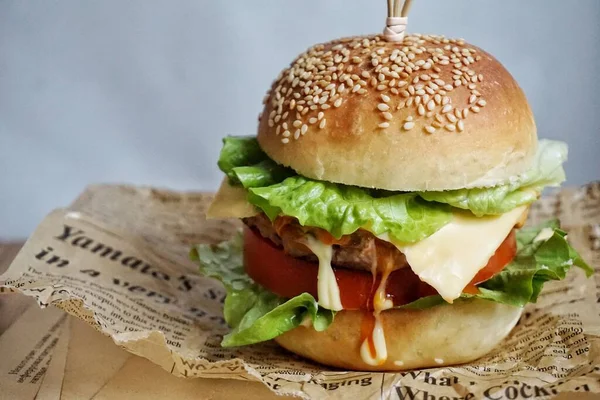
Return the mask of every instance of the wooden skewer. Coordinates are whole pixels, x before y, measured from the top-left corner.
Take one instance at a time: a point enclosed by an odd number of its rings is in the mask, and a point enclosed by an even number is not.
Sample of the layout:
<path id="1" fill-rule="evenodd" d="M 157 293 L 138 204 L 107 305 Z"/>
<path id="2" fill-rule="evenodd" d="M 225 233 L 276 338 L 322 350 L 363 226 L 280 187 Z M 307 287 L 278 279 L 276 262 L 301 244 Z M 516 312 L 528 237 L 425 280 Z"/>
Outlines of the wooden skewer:
<path id="1" fill-rule="evenodd" d="M 404 37 L 404 32 L 406 28 L 407 18 L 413 0 L 387 0 L 387 11 L 386 27 L 384 31 L 384 39 L 391 41 L 402 41 Z"/>

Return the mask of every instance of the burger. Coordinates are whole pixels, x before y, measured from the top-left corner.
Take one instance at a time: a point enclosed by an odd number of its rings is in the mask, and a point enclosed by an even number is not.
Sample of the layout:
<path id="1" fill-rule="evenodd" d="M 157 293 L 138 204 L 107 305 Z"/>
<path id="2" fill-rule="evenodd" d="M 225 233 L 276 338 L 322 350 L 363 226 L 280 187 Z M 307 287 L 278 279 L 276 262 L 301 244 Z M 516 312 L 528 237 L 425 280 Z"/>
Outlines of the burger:
<path id="1" fill-rule="evenodd" d="M 199 263 L 201 274 L 220 280 L 225 287 L 224 317 L 231 330 L 221 341 L 224 347 L 250 345 L 272 339 L 289 351 L 326 365 L 353 370 L 399 370 L 464 363 L 481 357 L 498 345 L 518 322 L 524 306 L 536 300 L 546 281 L 563 279 L 573 265 L 590 274 L 592 270 L 568 243 L 566 235 L 554 220 L 537 227 L 523 228 L 530 207 L 545 187 L 557 186 L 566 178 L 562 166 L 568 154 L 565 143 L 538 139 L 535 122 L 523 91 L 502 64 L 485 51 L 458 39 L 418 34 L 406 36 L 402 42 L 389 42 L 378 36 L 347 37 L 309 48 L 280 73 L 267 93 L 256 137 L 225 137 L 218 164 L 226 176 L 206 215 L 213 218 L 240 218 L 243 222 L 243 232 L 233 240 L 216 245 L 197 245 L 190 256 Z"/>

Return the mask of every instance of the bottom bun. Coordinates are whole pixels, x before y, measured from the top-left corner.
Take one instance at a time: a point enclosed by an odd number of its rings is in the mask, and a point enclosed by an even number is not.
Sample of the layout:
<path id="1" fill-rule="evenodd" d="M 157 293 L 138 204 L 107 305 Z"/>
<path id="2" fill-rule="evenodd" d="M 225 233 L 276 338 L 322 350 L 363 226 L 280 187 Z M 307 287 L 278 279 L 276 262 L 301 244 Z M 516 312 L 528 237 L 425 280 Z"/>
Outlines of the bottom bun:
<path id="1" fill-rule="evenodd" d="M 290 351 L 323 364 L 350 370 L 392 371 L 466 363 L 474 360 L 488 353 L 506 337 L 519 320 L 522 309 L 486 300 L 473 299 L 457 302 L 452 305 L 442 305 L 423 310 L 388 310 L 381 313 L 380 317 L 384 332 L 388 356 L 383 364 L 375 366 L 366 363 L 361 359 L 360 348 L 362 343 L 361 326 L 365 311 L 341 311 L 337 313 L 331 326 L 323 332 L 318 332 L 311 328 L 301 326 L 280 336 L 275 339 L 278 344 Z"/>

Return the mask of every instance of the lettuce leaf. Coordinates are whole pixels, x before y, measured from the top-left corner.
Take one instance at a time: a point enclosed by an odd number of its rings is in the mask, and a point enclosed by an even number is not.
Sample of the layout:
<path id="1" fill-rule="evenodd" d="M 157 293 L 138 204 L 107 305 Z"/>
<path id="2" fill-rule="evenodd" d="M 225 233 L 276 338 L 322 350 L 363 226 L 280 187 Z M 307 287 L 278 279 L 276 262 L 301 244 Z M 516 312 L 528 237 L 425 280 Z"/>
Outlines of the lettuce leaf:
<path id="1" fill-rule="evenodd" d="M 519 206 L 532 203 L 537 199 L 544 188 L 550 186 L 559 186 L 565 179 L 565 174 L 562 165 L 567 159 L 567 145 L 563 142 L 548 140 L 539 140 L 538 149 L 532 168 L 509 183 L 488 188 L 477 188 L 442 191 L 420 192 L 419 195 L 427 201 L 445 203 L 458 208 L 471 210 L 477 216 L 492 214 L 503 214 Z"/>
<path id="2" fill-rule="evenodd" d="M 306 320 L 310 320 L 315 330 L 320 331 L 325 329 L 332 323 L 335 312 L 319 307 L 315 298 L 306 292 L 291 299 L 284 299 L 266 290 L 257 284 L 245 273 L 242 263 L 242 249 L 241 236 L 237 235 L 233 240 L 216 245 L 197 245 L 190 251 L 190 258 L 199 264 L 201 273 L 206 276 L 217 279 L 223 283 L 227 293 L 223 311 L 226 322 L 232 328 L 231 332 L 224 336 L 221 345 L 225 347 L 248 345 L 269 340 L 297 327 Z"/>
<path id="3" fill-rule="evenodd" d="M 218 167 L 229 177 L 231 184 L 239 184 L 246 188 L 268 186 L 280 182 L 289 176 L 295 175 L 295 171 L 277 164 L 266 155 L 259 146 L 255 137 L 238 137 L 230 136 L 223 139 L 223 147 L 220 154 L 218 162 Z"/>
<path id="4" fill-rule="evenodd" d="M 460 297 L 466 299 L 474 297 L 520 307 L 524 306 L 528 303 L 535 303 L 545 283 L 552 280 L 563 280 L 572 265 L 581 268 L 589 278 L 593 273 L 593 269 L 583 260 L 575 249 L 569 245 L 566 239 L 566 233 L 559 229 L 558 221 L 552 220 L 536 227 L 520 229 L 517 233 L 517 253 L 512 262 L 496 275 L 478 286 L 480 293 L 476 295 L 464 294 Z M 445 303 L 441 297 L 436 295 L 423 298 L 400 308 L 421 309 Z M 547 238 L 542 239 L 538 236 L 545 229 L 551 230 Z"/>
<path id="5" fill-rule="evenodd" d="M 222 345 L 226 347 L 246 345 L 269 340 L 298 326 L 305 321 L 310 320 L 314 329 L 321 331 L 326 329 L 333 321 L 335 312 L 319 307 L 316 300 L 307 292 L 290 299 L 281 298 L 256 284 L 244 271 L 242 264 L 242 254 L 241 235 L 237 235 L 233 240 L 216 245 L 197 245 L 191 250 L 190 257 L 200 265 L 200 271 L 203 275 L 220 280 L 228 291 L 224 306 L 224 318 L 233 330 L 223 338 Z M 520 307 L 536 301 L 545 282 L 564 279 L 571 266 L 576 266 L 584 270 L 588 277 L 594 272 L 581 258 L 577 251 L 568 244 L 565 232 L 559 229 L 557 221 L 550 221 L 535 228 L 526 228 L 517 233 L 518 250 L 515 259 L 499 273 L 479 286 L 480 293 L 476 295 L 464 294 L 458 301 L 467 301 L 473 297 Z M 422 298 L 398 308 L 407 309 L 424 309 L 441 305 L 450 306 L 439 295 Z M 550 230 L 543 240 L 539 235 L 546 228 Z"/>
<path id="6" fill-rule="evenodd" d="M 317 181 L 299 176 L 292 176 L 277 184 L 266 187 L 257 187 L 249 189 L 248 201 L 262 210 L 272 220 L 280 214 L 292 216 L 298 219 L 301 225 L 323 228 L 337 238 L 354 232 L 363 227 L 376 235 L 387 233 L 395 240 L 408 243 L 419 241 L 434 233 L 449 222 L 452 218 L 451 209 L 447 205 L 425 201 L 414 193 L 406 193 L 375 197 L 367 189 L 321 181 Z"/>

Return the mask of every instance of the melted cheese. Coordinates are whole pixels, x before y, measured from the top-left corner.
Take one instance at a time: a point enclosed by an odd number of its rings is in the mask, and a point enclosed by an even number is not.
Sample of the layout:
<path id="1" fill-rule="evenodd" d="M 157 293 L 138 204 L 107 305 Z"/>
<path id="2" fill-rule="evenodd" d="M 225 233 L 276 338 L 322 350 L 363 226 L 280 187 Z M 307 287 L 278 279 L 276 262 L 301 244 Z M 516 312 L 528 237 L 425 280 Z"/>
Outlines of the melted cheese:
<path id="1" fill-rule="evenodd" d="M 372 354 L 369 344 L 369 338 L 365 338 L 360 348 L 360 354 L 362 359 L 366 364 L 374 366 L 381 365 L 386 362 L 388 356 L 385 338 L 384 330 L 380 320 L 380 315 L 378 311 L 374 312 L 375 324 L 372 333 L 372 339 L 375 351 L 375 355 Z"/>
<path id="2" fill-rule="evenodd" d="M 393 302 L 389 299 L 386 298 L 386 288 L 389 275 L 392 271 L 387 269 L 383 274 L 379 285 L 375 292 L 373 300 L 373 306 L 374 308 L 373 315 L 375 322 L 371 335 L 371 339 L 374 345 L 375 355 L 372 354 L 369 344 L 369 339 L 368 337 L 364 339 L 360 349 L 360 355 L 362 359 L 366 364 L 375 366 L 384 364 L 387 360 L 387 347 L 385 339 L 385 335 L 383 326 L 380 320 L 380 315 L 381 311 L 393 308 Z"/>
<path id="3" fill-rule="evenodd" d="M 211 204 L 210 204 L 206 213 L 206 218 L 244 218 L 253 216 L 259 214 L 259 211 L 251 204 L 247 200 L 247 190 L 242 187 L 239 187 L 230 185 L 227 177 L 225 177 Z"/>
<path id="4" fill-rule="evenodd" d="M 468 212 L 455 212 L 452 221 L 424 240 L 411 244 L 393 243 L 399 250 L 404 253 L 411 268 L 419 277 L 423 281 L 432 286 L 447 302 L 451 303 L 460 296 L 463 290 L 475 276 L 486 264 L 513 228 L 527 208 L 523 206 L 514 209 L 507 213 L 497 216 L 476 217 Z M 379 236 L 384 240 L 390 241 L 388 236 Z"/>
<path id="5" fill-rule="evenodd" d="M 542 229 L 534 239 L 533 242 L 544 241 L 546 241 L 552 237 L 554 233 L 554 229 L 550 228 L 547 227 Z"/>
<path id="6" fill-rule="evenodd" d="M 340 292 L 335 275 L 331 266 L 332 254 L 332 246 L 325 244 L 309 235 L 307 235 L 307 246 L 317 257 L 319 261 L 318 278 L 318 303 L 323 307 L 331 310 L 338 311 L 343 309 L 340 296 Z"/>

